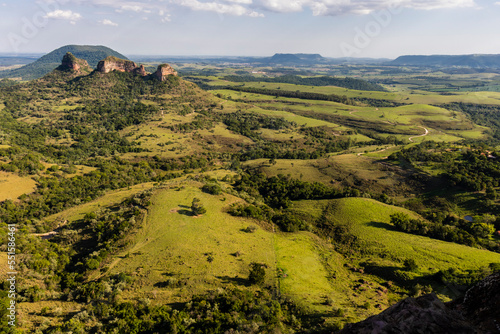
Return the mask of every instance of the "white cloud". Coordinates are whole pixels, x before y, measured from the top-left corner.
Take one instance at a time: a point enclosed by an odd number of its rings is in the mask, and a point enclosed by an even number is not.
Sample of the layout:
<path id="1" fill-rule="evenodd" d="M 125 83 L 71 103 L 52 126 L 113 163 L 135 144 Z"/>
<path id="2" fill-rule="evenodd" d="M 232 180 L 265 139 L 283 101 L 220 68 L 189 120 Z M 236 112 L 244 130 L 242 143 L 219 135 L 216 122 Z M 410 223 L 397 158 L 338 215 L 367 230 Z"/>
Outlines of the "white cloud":
<path id="1" fill-rule="evenodd" d="M 270 11 L 282 13 L 293 12 L 299 12 L 303 10 L 304 5 L 311 1 L 304 0 L 294 0 L 290 1 L 274 0 L 260 0 L 257 5 L 266 9 Z"/>
<path id="2" fill-rule="evenodd" d="M 225 2 L 241 4 L 252 4 L 253 1 L 251 0 L 224 0 Z"/>
<path id="3" fill-rule="evenodd" d="M 118 9 L 116 10 L 119 12 L 126 11 L 130 11 L 138 13 L 149 13 L 152 11 L 148 9 L 146 9 L 143 5 L 133 4 L 125 4 L 127 5 L 123 5 Z"/>
<path id="4" fill-rule="evenodd" d="M 135 0 L 44 0 L 48 1 L 64 1 L 82 5 L 88 5 L 111 8 L 120 13 L 138 14 L 141 19 L 146 16 L 157 15 L 161 21 L 169 21 L 172 6 L 179 6 L 188 8 L 194 11 L 214 12 L 220 14 L 237 16 L 264 17 L 264 12 L 285 13 L 302 12 L 308 10 L 315 16 L 334 16 L 347 14 L 366 15 L 379 10 L 394 8 L 398 9 L 409 8 L 420 10 L 428 10 L 473 7 L 479 8 L 475 0 L 151 0 L 142 2 Z M 69 11 L 58 11 L 71 14 L 80 15 Z M 500 1 L 496 0 L 495 4 L 499 5 Z M 61 13 L 57 15 L 64 16 Z"/>
<path id="5" fill-rule="evenodd" d="M 82 18 L 81 14 L 73 12 L 70 10 L 62 10 L 58 9 L 50 12 L 47 12 L 45 16 L 46 18 L 57 19 L 65 20 L 69 21 L 73 24 L 75 24 L 77 20 L 81 19 Z"/>
<path id="6" fill-rule="evenodd" d="M 118 26 L 118 24 L 108 19 L 104 19 L 104 20 L 98 22 L 104 25 L 113 26 Z"/>
<path id="7" fill-rule="evenodd" d="M 410 8 L 428 10 L 445 8 L 472 7 L 476 6 L 475 0 L 418 0 L 414 1 L 406 0 L 258 0 L 255 6 L 271 11 L 279 13 L 300 12 L 309 8 L 315 16 L 350 14 L 366 15 L 374 11 L 391 8 Z"/>
<path id="8" fill-rule="evenodd" d="M 175 3 L 179 5 L 184 6 L 196 11 L 205 11 L 214 12 L 220 14 L 226 14 L 236 16 L 264 17 L 264 15 L 242 5 L 241 3 L 247 3 L 248 1 L 244 2 L 241 0 L 232 0 L 230 4 L 225 4 L 218 2 L 201 2 L 197 0 L 176 0 Z"/>
<path id="9" fill-rule="evenodd" d="M 83 6 L 90 6 L 108 8 L 112 9 L 121 14 L 127 13 L 130 15 L 137 15 L 138 18 L 144 19 L 145 15 L 151 17 L 151 15 L 158 15 L 161 20 L 164 20 L 169 10 L 167 3 L 171 3 L 173 0 L 152 0 L 141 2 L 142 1 L 124 0 L 42 0 L 45 1 L 63 1 L 66 3 L 72 2 L 71 3 Z M 234 0 L 237 1 L 250 1 L 248 0 Z M 161 12 L 164 14 L 159 14 Z"/>

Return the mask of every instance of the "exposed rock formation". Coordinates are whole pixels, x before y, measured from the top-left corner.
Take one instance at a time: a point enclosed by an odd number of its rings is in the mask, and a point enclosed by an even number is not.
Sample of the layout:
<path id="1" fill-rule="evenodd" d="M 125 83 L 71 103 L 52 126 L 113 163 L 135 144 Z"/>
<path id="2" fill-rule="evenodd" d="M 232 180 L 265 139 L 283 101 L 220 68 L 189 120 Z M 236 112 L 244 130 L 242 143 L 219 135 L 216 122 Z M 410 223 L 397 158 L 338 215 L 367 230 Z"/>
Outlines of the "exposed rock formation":
<path id="1" fill-rule="evenodd" d="M 141 76 L 146 76 L 148 74 L 145 69 L 144 65 L 141 64 L 140 66 L 135 69 L 134 69 L 133 73 Z"/>
<path id="2" fill-rule="evenodd" d="M 468 290 L 462 302 L 457 304 L 455 308 L 468 318 L 475 327 L 478 333 L 500 333 L 500 272 L 498 272 L 489 276 Z"/>
<path id="3" fill-rule="evenodd" d="M 114 71 L 116 71 L 132 73 L 143 76 L 147 75 L 147 74 L 143 65 L 138 66 L 135 62 L 128 60 L 121 59 L 111 56 L 110 56 L 99 62 L 97 67 L 97 71 L 103 73 L 108 73 Z"/>
<path id="4" fill-rule="evenodd" d="M 91 72 L 91 69 L 86 60 L 76 58 L 72 53 L 68 52 L 63 57 L 61 65 L 56 70 L 74 72 L 79 74 L 82 73 L 87 73 Z"/>
<path id="5" fill-rule="evenodd" d="M 159 80 L 161 81 L 165 81 L 167 79 L 168 75 L 172 75 L 177 76 L 177 72 L 168 64 L 162 64 L 158 66 L 157 71 L 152 75 L 155 77 Z"/>
<path id="6" fill-rule="evenodd" d="M 396 304 L 379 314 L 358 323 L 348 325 L 339 333 L 346 334 L 354 333 L 359 334 L 379 334 L 400 333 L 411 334 L 415 333 L 438 334 L 462 334 L 474 333 L 479 334 L 500 333 L 500 273 L 495 273 L 486 278 L 467 291 L 463 300 L 444 304 L 433 294 L 427 295 L 417 298 L 408 298 Z"/>
<path id="7" fill-rule="evenodd" d="M 347 325 L 341 332 L 343 334 L 351 333 L 362 334 L 402 333 L 409 334 L 419 334 L 423 333 L 430 334 L 469 334 L 475 334 L 474 330 L 458 312 L 447 308 L 445 304 L 438 299 L 434 294 L 430 294 L 417 298 L 408 298 L 396 304 L 379 314 L 371 317 L 359 323 Z"/>

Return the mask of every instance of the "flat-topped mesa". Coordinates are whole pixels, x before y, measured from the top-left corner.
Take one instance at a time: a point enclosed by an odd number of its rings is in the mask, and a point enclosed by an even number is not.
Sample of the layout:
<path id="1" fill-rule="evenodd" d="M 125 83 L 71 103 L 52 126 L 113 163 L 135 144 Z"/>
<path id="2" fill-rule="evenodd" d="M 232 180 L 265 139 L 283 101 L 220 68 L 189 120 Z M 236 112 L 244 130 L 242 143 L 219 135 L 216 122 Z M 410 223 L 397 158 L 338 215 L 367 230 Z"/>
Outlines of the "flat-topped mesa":
<path id="1" fill-rule="evenodd" d="M 111 56 L 109 56 L 98 63 L 97 67 L 97 71 L 103 73 L 108 73 L 114 71 L 133 73 L 139 75 L 143 76 L 147 75 L 147 74 L 143 65 L 138 66 L 134 61 L 126 60 Z"/>
<path id="2" fill-rule="evenodd" d="M 80 73 L 82 70 L 86 72 L 90 72 L 91 70 L 86 60 L 80 59 L 74 56 L 71 52 L 67 52 L 63 57 L 61 64 L 57 69 L 61 71 L 65 71 L 76 72 Z"/>
<path id="3" fill-rule="evenodd" d="M 159 80 L 161 81 L 165 81 L 169 75 L 172 75 L 177 76 L 177 71 L 176 71 L 168 64 L 162 64 L 158 66 L 157 71 L 152 75 L 155 77 Z"/>

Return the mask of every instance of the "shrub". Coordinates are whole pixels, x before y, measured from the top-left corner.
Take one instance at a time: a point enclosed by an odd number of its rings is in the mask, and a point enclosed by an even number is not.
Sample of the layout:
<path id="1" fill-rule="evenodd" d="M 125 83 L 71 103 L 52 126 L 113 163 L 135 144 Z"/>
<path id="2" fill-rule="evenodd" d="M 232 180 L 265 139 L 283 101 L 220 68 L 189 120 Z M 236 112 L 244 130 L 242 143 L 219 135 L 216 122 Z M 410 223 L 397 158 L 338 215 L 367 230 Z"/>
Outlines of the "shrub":
<path id="1" fill-rule="evenodd" d="M 218 195 L 222 194 L 222 189 L 218 184 L 214 183 L 208 183 L 210 184 L 206 184 L 202 187 L 202 191 L 206 193 L 214 195 Z"/>
<path id="2" fill-rule="evenodd" d="M 264 270 L 265 265 L 260 263 L 256 263 L 254 262 L 250 264 L 250 269 L 249 280 L 251 284 L 257 284 L 259 285 L 264 283 L 265 279 L 265 268 Z"/>
<path id="3" fill-rule="evenodd" d="M 191 208 L 193 215 L 197 215 L 196 216 L 206 213 L 206 209 L 205 208 L 201 203 L 200 199 L 198 198 L 194 198 L 192 202 Z"/>
<path id="4" fill-rule="evenodd" d="M 415 260 L 411 258 L 404 260 L 404 268 L 409 271 L 416 271 L 418 268 L 418 266 Z"/>
<path id="5" fill-rule="evenodd" d="M 257 229 L 257 227 L 253 225 L 251 225 L 246 228 L 241 231 L 243 231 L 247 233 L 254 233 Z"/>

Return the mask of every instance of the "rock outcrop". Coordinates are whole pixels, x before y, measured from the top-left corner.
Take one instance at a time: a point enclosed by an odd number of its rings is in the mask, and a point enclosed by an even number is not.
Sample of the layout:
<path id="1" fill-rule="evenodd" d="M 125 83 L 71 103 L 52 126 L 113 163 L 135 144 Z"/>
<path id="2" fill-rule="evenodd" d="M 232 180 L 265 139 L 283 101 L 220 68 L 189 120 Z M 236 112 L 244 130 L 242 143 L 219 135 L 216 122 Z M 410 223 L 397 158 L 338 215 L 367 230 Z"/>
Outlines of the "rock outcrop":
<path id="1" fill-rule="evenodd" d="M 500 333 L 500 272 L 498 272 L 489 276 L 468 290 L 464 297 L 463 301 L 451 305 L 456 304 L 455 308 L 467 318 L 468 318 L 477 330 L 478 333 Z"/>
<path id="2" fill-rule="evenodd" d="M 76 58 L 72 53 L 68 52 L 63 57 L 61 65 L 57 68 L 57 70 L 67 72 L 73 72 L 77 74 L 79 74 L 88 73 L 92 71 L 86 60 Z"/>
<path id="3" fill-rule="evenodd" d="M 431 334 L 481 334 L 500 333 L 500 271 L 489 276 L 468 290 L 464 299 L 445 304 L 432 294 L 416 298 L 407 298 L 392 306 L 384 311 L 361 322 L 347 325 L 340 333 L 345 334 L 386 334 L 393 333 L 418 334 L 422 333 Z"/>
<path id="4" fill-rule="evenodd" d="M 103 73 L 108 73 L 114 71 L 126 72 L 135 74 L 143 76 L 148 75 L 143 65 L 138 66 L 135 62 L 128 60 L 121 59 L 111 56 L 110 56 L 99 62 L 97 67 L 97 71 Z"/>
<path id="5" fill-rule="evenodd" d="M 473 328 L 461 314 L 449 308 L 433 294 L 429 294 L 418 298 L 408 298 L 401 301 L 377 315 L 371 317 L 359 323 L 347 325 L 341 332 L 343 334 L 353 333 L 360 334 L 387 334 L 392 333 L 419 334 L 423 333 L 430 334 L 474 334 L 475 332 Z"/>
<path id="6" fill-rule="evenodd" d="M 165 81 L 169 75 L 172 75 L 177 76 L 177 72 L 168 64 L 162 64 L 158 66 L 157 71 L 152 75 L 156 78 L 161 81 Z"/>

